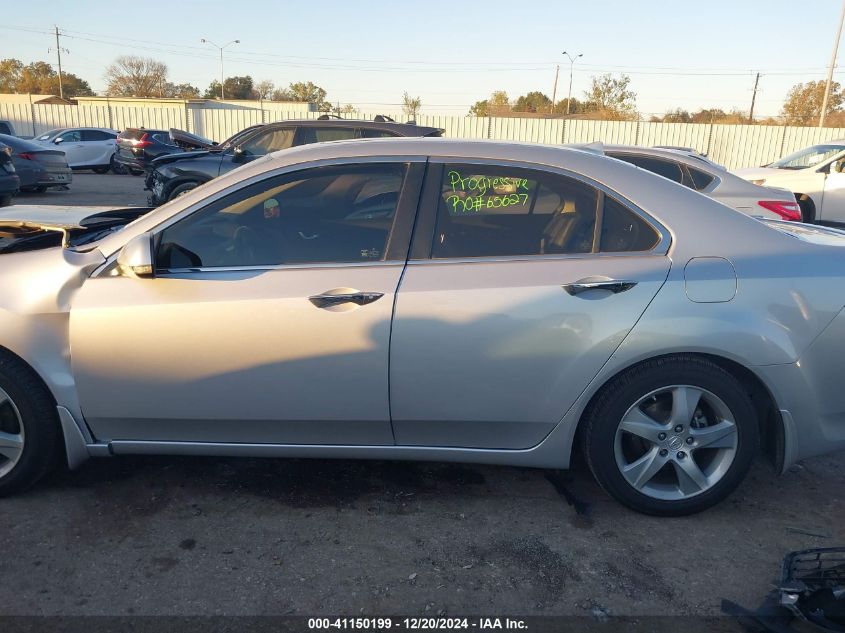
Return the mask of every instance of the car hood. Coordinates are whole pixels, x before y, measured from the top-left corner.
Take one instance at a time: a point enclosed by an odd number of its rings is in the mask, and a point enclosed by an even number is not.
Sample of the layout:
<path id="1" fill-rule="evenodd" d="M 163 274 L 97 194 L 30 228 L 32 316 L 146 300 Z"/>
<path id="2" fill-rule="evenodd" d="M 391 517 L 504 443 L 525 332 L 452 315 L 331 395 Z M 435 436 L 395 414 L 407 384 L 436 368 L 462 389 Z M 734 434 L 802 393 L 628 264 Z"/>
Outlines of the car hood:
<path id="1" fill-rule="evenodd" d="M 0 254 L 40 249 L 58 246 L 77 247 L 88 244 L 122 227 L 149 212 L 152 208 L 142 207 L 127 208 L 101 207 L 73 207 L 26 205 L 14 205 L 0 210 Z"/>
<path id="2" fill-rule="evenodd" d="M 170 128 L 169 130 L 170 138 L 180 144 L 191 148 L 206 149 L 217 145 L 217 143 L 211 140 L 180 129 Z"/>
<path id="3" fill-rule="evenodd" d="M 162 165 L 185 160 L 191 160 L 220 153 L 216 151 L 206 150 L 196 150 L 194 151 L 182 152 L 160 156 L 154 159 L 150 163 L 153 169 Z"/>

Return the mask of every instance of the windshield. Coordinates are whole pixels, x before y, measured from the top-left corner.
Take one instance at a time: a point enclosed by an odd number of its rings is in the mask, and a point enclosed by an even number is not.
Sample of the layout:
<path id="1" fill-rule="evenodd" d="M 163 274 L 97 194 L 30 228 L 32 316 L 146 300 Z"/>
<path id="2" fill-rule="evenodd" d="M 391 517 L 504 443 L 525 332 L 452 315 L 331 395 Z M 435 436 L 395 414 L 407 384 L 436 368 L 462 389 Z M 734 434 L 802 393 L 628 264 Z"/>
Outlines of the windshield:
<path id="1" fill-rule="evenodd" d="M 845 151 L 845 145 L 815 145 L 798 151 L 768 165 L 771 168 L 796 170 L 814 167 L 834 156 L 839 153 Z"/>
<path id="2" fill-rule="evenodd" d="M 53 129 L 37 137 L 37 140 L 42 141 L 50 140 L 54 137 L 61 133 L 64 129 Z"/>

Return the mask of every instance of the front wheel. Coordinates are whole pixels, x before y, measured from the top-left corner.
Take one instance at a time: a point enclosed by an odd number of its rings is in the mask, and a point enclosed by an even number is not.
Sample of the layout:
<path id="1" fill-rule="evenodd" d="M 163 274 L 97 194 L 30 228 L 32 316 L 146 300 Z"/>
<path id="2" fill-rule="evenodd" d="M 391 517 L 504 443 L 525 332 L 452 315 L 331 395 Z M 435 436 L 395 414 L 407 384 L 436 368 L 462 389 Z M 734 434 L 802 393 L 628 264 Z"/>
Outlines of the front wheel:
<path id="1" fill-rule="evenodd" d="M 0 354 L 0 497 L 26 489 L 43 476 L 54 462 L 60 443 L 59 423 L 54 402 L 50 394 L 32 370 L 16 358 Z"/>
<path id="2" fill-rule="evenodd" d="M 716 364 L 698 357 L 684 356 L 648 361 L 623 373 L 604 388 L 587 414 L 583 438 L 586 458 L 595 477 L 602 487 L 624 505 L 643 513 L 664 516 L 680 516 L 699 512 L 723 500 L 742 482 L 750 467 L 759 442 L 756 416 L 750 397 L 735 378 Z"/>
<path id="3" fill-rule="evenodd" d="M 195 182 L 187 182 L 179 185 L 173 189 L 168 197 L 168 201 L 174 200 L 174 199 L 183 195 L 194 189 L 199 185 Z"/>

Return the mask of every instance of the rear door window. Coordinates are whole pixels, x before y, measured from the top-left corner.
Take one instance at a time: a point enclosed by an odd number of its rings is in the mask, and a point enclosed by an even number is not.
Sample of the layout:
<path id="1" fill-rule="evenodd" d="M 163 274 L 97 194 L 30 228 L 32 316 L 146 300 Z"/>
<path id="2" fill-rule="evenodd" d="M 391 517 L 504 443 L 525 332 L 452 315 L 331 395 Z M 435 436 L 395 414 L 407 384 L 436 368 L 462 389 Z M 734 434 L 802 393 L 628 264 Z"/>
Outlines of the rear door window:
<path id="1" fill-rule="evenodd" d="M 356 130 L 353 128 L 329 127 L 320 127 L 308 126 L 300 129 L 300 136 L 297 144 L 300 145 L 322 142 L 352 139 L 356 138 Z"/>
<path id="2" fill-rule="evenodd" d="M 619 153 L 609 155 L 620 160 L 627 162 L 657 174 L 681 184 L 684 184 L 685 176 L 684 172 L 678 163 L 646 156 L 633 154 Z"/>
<path id="3" fill-rule="evenodd" d="M 86 142 L 97 141 L 104 141 L 114 139 L 115 137 L 114 135 L 98 130 L 82 130 L 81 135 L 82 141 Z"/>

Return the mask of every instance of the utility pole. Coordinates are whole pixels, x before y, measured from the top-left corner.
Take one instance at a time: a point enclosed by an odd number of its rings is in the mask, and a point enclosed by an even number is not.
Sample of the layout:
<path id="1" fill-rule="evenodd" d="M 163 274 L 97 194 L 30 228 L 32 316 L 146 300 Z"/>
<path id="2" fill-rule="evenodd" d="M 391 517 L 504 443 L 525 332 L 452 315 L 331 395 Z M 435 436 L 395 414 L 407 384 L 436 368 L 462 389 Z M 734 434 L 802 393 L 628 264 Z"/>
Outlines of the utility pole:
<path id="1" fill-rule="evenodd" d="M 757 72 L 755 81 L 754 86 L 752 99 L 750 111 L 749 116 L 749 124 L 753 124 L 754 118 L 754 111 L 759 81 L 761 73 Z"/>
<path id="2" fill-rule="evenodd" d="M 580 53 L 574 57 L 565 50 L 562 54 L 567 56 L 570 61 L 570 74 L 569 89 L 568 93 L 566 114 L 567 116 L 570 114 L 571 104 L 571 97 L 573 77 L 574 64 L 577 59 L 584 55 Z"/>
<path id="3" fill-rule="evenodd" d="M 62 73 L 61 56 L 62 48 L 60 44 L 60 35 L 59 28 L 55 26 L 56 49 L 58 61 L 58 68 L 59 90 L 60 96 L 63 100 L 63 82 Z M 68 52 L 65 48 L 65 52 Z"/>
<path id="4" fill-rule="evenodd" d="M 554 111 L 556 96 L 556 92 L 558 83 L 559 71 L 559 63 L 556 67 L 555 77 L 552 97 L 550 109 L 550 113 L 551 115 Z"/>
<path id="5" fill-rule="evenodd" d="M 845 1 L 844 1 L 834 45 L 829 66 L 819 121 L 818 127 L 824 127 L 824 125 L 831 87 L 833 73 L 838 53 L 840 39 L 843 28 L 843 22 L 845 22 Z"/>

